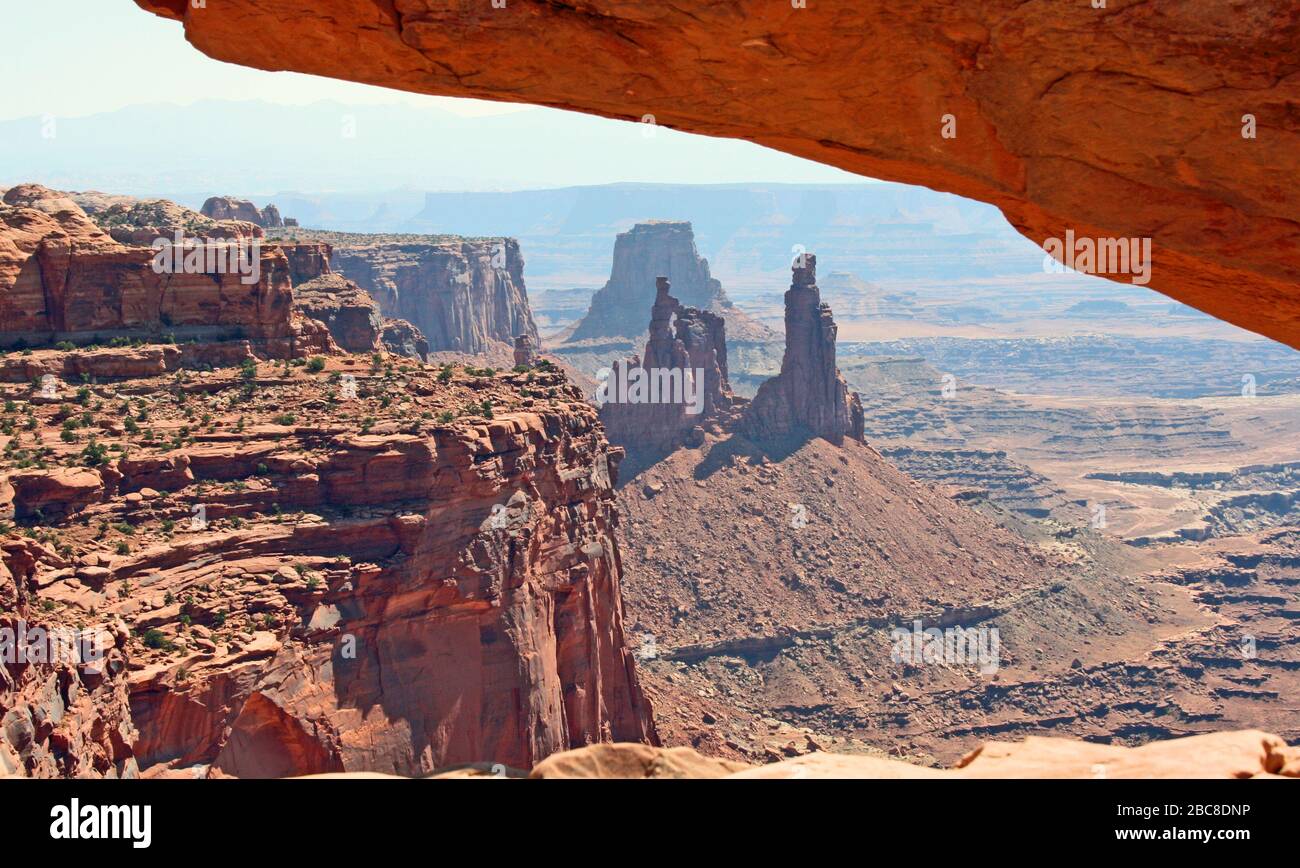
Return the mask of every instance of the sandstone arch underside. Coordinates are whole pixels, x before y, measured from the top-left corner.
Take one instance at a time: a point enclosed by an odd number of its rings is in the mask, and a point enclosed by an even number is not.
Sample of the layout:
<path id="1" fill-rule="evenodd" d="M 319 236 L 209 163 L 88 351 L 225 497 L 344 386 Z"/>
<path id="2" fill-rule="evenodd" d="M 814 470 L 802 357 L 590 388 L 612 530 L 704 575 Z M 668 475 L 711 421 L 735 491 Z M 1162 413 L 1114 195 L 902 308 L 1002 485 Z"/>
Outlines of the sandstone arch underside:
<path id="1" fill-rule="evenodd" d="M 200 9 L 188 0 L 135 0 L 143 9 L 184 22 L 185 38 L 212 58 L 268 70 L 292 70 L 417 92 L 541 104 L 713 135 L 744 139 L 875 178 L 918 184 L 995 204 L 1018 230 L 1037 242 L 1063 236 L 1153 239 L 1151 287 L 1228 321 L 1300 348 L 1300 5 L 1288 0 L 1109 0 L 1098 10 L 1090 0 L 928 0 L 891 4 L 846 0 L 807 0 L 803 9 L 788 0 L 603 0 L 593 3 L 552 0 L 446 0 L 208 0 Z M 955 120 L 956 138 L 941 136 L 944 115 Z M 1243 136 L 1246 115 L 1253 117 L 1254 138 Z"/>

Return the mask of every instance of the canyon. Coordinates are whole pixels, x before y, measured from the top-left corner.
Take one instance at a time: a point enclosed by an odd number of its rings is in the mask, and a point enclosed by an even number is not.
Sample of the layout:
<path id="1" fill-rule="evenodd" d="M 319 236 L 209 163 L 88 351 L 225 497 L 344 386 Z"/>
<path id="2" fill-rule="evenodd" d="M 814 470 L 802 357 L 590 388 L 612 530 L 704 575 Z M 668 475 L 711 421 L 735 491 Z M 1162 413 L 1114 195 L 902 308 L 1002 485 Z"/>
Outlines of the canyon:
<path id="1" fill-rule="evenodd" d="M 332 270 L 329 247 L 316 241 L 262 246 L 263 281 L 243 291 L 272 297 L 251 320 L 247 303 L 209 301 L 225 276 L 203 272 L 177 286 L 151 266 L 153 250 L 113 240 L 67 195 L 25 185 L 6 191 L 0 251 L 0 293 L 26 342 L 4 356 L 3 580 L 0 585 L 0 626 L 97 637 L 99 653 L 25 658 L 7 647 L 0 682 L 0 764 L 5 774 L 45 777 L 274 776 L 375 769 L 413 776 L 486 757 L 523 768 L 554 752 L 600 741 L 658 742 L 652 716 L 624 636 L 613 487 L 622 451 L 609 446 L 592 407 L 545 358 L 502 374 L 463 363 L 430 364 L 389 352 L 386 340 L 422 342 L 413 325 L 383 319 L 368 292 Z M 261 226 L 215 221 L 169 203 L 120 203 L 112 220 L 138 244 L 172 232 L 220 227 L 261 240 Z M 105 287 L 121 287 L 131 305 L 104 307 Z M 155 283 L 169 286 L 171 303 L 148 294 Z M 189 303 L 210 319 L 186 316 Z M 81 297 L 99 300 L 85 314 Z"/>
<path id="2" fill-rule="evenodd" d="M 276 776 L 362 769 L 413 775 L 488 756 L 522 768 L 558 750 L 600 740 L 654 741 L 653 728 L 622 633 L 612 482 L 619 453 L 610 450 L 591 411 L 554 370 L 490 378 L 445 368 L 373 367 L 357 357 L 332 355 L 320 366 L 247 361 L 242 368 L 184 372 L 162 383 L 139 376 L 95 384 L 78 398 L 62 387 L 58 399 L 32 405 L 25 386 L 6 387 L 36 428 L 11 441 L 8 501 L 25 531 L 17 550 L 5 548 L 7 611 L 44 625 L 98 624 L 120 636 L 119 678 L 97 686 L 117 720 L 138 730 L 105 752 L 120 775 Z M 68 749 L 70 735 L 91 724 L 62 710 L 48 688 L 27 705 L 5 690 L 6 712 L 33 708 L 49 722 L 31 740 L 10 741 L 8 764 L 35 775 L 90 773 L 98 754 Z M 18 682 L 76 683 L 75 670 L 18 666 Z M 56 437 L 61 418 L 78 420 L 72 436 Z M 341 386 L 342 375 L 356 383 L 350 398 Z"/>
<path id="3" fill-rule="evenodd" d="M 293 0 L 270 7 L 240 0 L 198 13 L 181 0 L 135 0 L 140 8 L 180 23 L 189 43 L 212 58 L 262 69 L 288 69 L 416 92 L 536 104 L 751 141 L 868 176 L 922 185 L 995 204 L 1015 228 L 1037 243 L 1065 236 L 1153 239 L 1152 288 L 1216 316 L 1294 346 L 1300 345 L 1299 202 L 1295 190 L 1297 121 L 1288 107 L 1300 95 L 1294 44 L 1300 12 L 1284 0 L 1270 0 L 1245 12 L 1206 0 L 1177 4 L 1118 4 L 1116 10 L 999 2 L 969 6 L 929 0 L 891 17 L 867 9 L 706 5 L 647 13 L 638 2 L 613 2 L 596 15 L 576 6 L 523 3 L 505 11 L 466 4 L 371 8 L 343 0 Z M 540 29 L 552 35 L 543 46 L 534 37 Z M 251 29 L 261 36 L 255 42 L 238 37 Z"/>
<path id="4" fill-rule="evenodd" d="M 445 351 L 473 355 L 509 354 L 518 335 L 528 335 L 536 344 L 540 340 L 532 317 L 523 275 L 524 260 L 515 238 L 474 239 L 451 236 L 419 236 L 351 234 L 291 228 L 273 235 L 297 243 L 320 243 L 329 246 L 331 268 L 372 296 L 383 316 L 407 321 L 420 331 L 431 352 Z"/>
<path id="5" fill-rule="evenodd" d="M 15 10 L 0 185 L 0 778 L 88 780 L 346 779 L 1300 779 L 1300 137 L 1300 6 L 1280 0 L 1116 0 L 1067 4 L 925 0 L 888 11 L 862 4 L 266 0 L 77 2 Z M 1021 845 L 1066 823 L 1079 841 L 1162 813 L 1078 793 L 1017 818 L 1002 805 L 945 824 L 954 841 L 997 829 Z M 1287 831 L 1248 799 L 1203 797 L 1180 785 L 1189 833 Z M 160 842 L 215 814 L 168 799 L 155 804 Z M 422 830 L 409 805 L 380 799 L 352 815 Z"/>
<path id="6" fill-rule="evenodd" d="M 1296 487 L 1284 444 L 1295 424 L 1289 362 L 1235 342 L 1170 382 L 1151 380 L 1159 364 L 1096 342 L 844 342 L 827 297 L 848 303 L 850 327 L 880 309 L 856 307 L 841 275 L 819 288 L 814 253 L 794 258 L 781 339 L 733 339 L 719 288 L 686 305 L 664 275 L 635 290 L 641 322 L 612 337 L 551 345 L 532 329 L 519 248 L 507 239 L 369 236 L 215 219 L 168 202 L 20 186 L 5 192 L 4 298 L 34 328 L 0 360 L 5 473 L 0 495 L 5 524 L 0 625 L 92 636 L 102 656 L 6 663 L 0 683 L 0 772 L 32 777 L 258 777 L 369 772 L 421 777 L 491 763 L 539 776 L 683 776 L 920 775 L 976 768 L 967 755 L 1022 757 L 987 772 L 1188 736 L 1274 743 L 1253 773 L 1292 775 L 1284 744 L 1299 739 L 1283 699 L 1296 693 L 1293 636 Z M 38 316 L 70 322 L 59 286 L 150 286 L 149 245 L 178 231 L 259 243 L 275 317 L 250 336 L 242 306 L 218 306 L 204 328 L 169 308 L 131 318 L 101 305 L 82 327 L 57 331 Z M 638 333 L 647 339 L 627 368 L 692 372 L 700 413 L 679 402 L 593 401 L 589 365 L 630 348 Z M 896 630 L 996 630 L 996 672 L 896 660 Z M 1259 400 L 1215 397 L 1218 364 L 1259 369 Z M 676 249 L 707 270 L 676 223 L 636 256 L 666 262 Z M 440 345 L 393 311 L 438 312 Z M 997 741 L 1046 731 L 1086 742 Z M 1157 341 L 1140 347 L 1156 360 L 1172 352 Z"/>

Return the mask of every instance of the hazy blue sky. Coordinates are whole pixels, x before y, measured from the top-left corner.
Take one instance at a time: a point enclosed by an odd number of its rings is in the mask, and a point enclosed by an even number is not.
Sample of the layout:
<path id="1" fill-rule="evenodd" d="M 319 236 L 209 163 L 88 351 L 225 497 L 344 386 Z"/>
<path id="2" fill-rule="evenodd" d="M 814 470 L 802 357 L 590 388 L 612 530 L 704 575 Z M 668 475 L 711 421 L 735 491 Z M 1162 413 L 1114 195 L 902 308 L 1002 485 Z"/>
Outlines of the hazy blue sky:
<path id="1" fill-rule="evenodd" d="M 453 154 L 457 175 L 467 189 L 503 189 L 621 181 L 696 183 L 756 181 L 802 183 L 862 182 L 857 176 L 748 143 L 663 130 L 655 131 L 652 148 L 644 146 L 645 130 L 635 123 L 591 118 L 552 109 L 412 94 L 294 73 L 255 70 L 212 60 L 189 45 L 179 24 L 146 13 L 129 0 L 45 0 L 33 3 L 7 3 L 5 48 L 0 55 L 0 121 L 51 116 L 60 122 L 135 106 L 167 104 L 186 105 L 202 100 L 257 100 L 302 106 L 325 101 L 347 105 L 408 105 L 413 120 L 427 115 L 432 128 L 449 112 L 464 118 L 518 116 L 513 128 L 532 130 L 534 136 L 557 137 L 563 160 L 528 160 L 529 140 L 517 142 L 518 158 L 478 167 L 465 153 Z M 31 147 L 25 137 L 40 134 L 35 123 L 0 126 L 11 141 L 0 141 L 0 163 L 6 150 L 16 157 Z M 431 135 L 428 143 L 430 164 L 447 159 L 447 143 Z M 41 172 L 41 163 L 23 159 L 12 167 L 31 179 Z M 291 186 L 296 180 L 286 177 L 280 186 L 272 178 L 259 182 L 259 187 Z M 359 177 L 332 186 L 364 186 L 365 178 Z M 473 151 L 473 127 L 460 149 Z M 149 171 L 149 155 L 142 152 L 140 170 Z M 496 125 L 484 126 L 485 138 Z M 628 147 L 610 145 L 625 140 Z"/>

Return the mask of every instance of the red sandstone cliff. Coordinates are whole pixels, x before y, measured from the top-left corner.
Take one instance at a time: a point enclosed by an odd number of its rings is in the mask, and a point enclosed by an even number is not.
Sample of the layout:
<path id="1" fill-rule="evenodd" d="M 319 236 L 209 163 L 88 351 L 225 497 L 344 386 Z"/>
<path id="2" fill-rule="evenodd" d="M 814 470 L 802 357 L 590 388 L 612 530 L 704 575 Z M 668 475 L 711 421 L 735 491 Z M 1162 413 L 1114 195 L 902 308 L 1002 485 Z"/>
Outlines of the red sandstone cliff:
<path id="1" fill-rule="evenodd" d="M 155 249 L 125 245 L 108 236 L 68 197 L 31 184 L 9 189 L 0 208 L 0 343 L 47 343 L 67 339 L 89 343 L 114 337 L 162 336 L 205 339 L 247 338 L 264 352 L 281 355 L 295 352 L 301 328 L 294 322 L 289 268 L 284 254 L 273 245 L 256 248 L 256 282 L 246 283 L 242 273 L 160 273 L 154 267 Z M 237 234 L 240 224 L 224 224 Z"/>
<path id="2" fill-rule="evenodd" d="M 388 371 L 356 357 L 331 357 L 321 372 L 277 365 L 192 372 L 174 388 L 220 409 L 205 423 L 149 376 L 88 388 L 89 427 L 75 426 L 72 443 L 58 436 L 62 403 L 74 399 L 72 384 L 60 383 L 56 400 L 37 401 L 29 384 L 0 387 L 37 425 L 9 435 L 18 449 L 4 454 L 0 506 L 48 544 L 0 577 L 0 602 L 63 625 L 121 618 L 120 661 L 130 668 L 129 714 L 124 713 L 125 675 L 78 693 L 77 713 L 52 730 L 36 719 L 50 705 L 47 684 L 71 684 L 69 673 L 33 671 L 0 681 L 0 714 L 17 723 L 0 732 L 0 755 L 10 772 L 35 776 L 133 774 L 273 776 L 347 769 L 419 774 L 450 764 L 488 760 L 525 768 L 555 751 L 609 740 L 657 740 L 623 630 L 613 485 L 616 460 L 591 409 L 557 371 L 539 369 L 493 377 L 421 366 Z M 38 545 L 9 528 L 4 551 Z"/>
<path id="3" fill-rule="evenodd" d="M 745 411 L 744 430 L 754 439 L 773 439 L 809 435 L 821 437 L 837 444 L 846 436 L 859 441 L 864 440 L 864 417 L 859 395 L 848 391 L 846 382 L 837 367 L 835 349 L 837 329 L 829 306 L 821 302 L 816 280 L 816 256 L 802 253 L 793 265 L 793 282 L 785 297 L 785 325 L 786 345 L 780 374 L 762 384 Z"/>
<path id="4" fill-rule="evenodd" d="M 0 661 L 0 776 L 63 777 L 136 777 L 139 771 L 131 748 L 136 736 L 129 712 L 125 626 L 94 617 L 76 626 L 61 625 L 38 606 L 41 589 L 48 585 L 48 577 L 71 566 L 56 550 L 35 540 L 9 537 L 0 544 Z"/>
<path id="5" fill-rule="evenodd" d="M 424 240 L 329 233 L 333 244 L 333 265 L 337 271 L 367 291 L 377 301 L 384 316 L 408 320 L 425 336 L 431 351 L 453 351 L 470 354 L 481 353 L 495 345 L 512 346 L 516 335 L 527 334 L 536 342 L 540 341 L 529 305 L 523 273 L 524 262 L 515 239 L 466 239 L 431 236 Z"/>
<path id="6" fill-rule="evenodd" d="M 251 201 L 225 196 L 215 196 L 207 199 L 201 209 L 203 215 L 218 221 L 233 220 L 245 221 L 267 228 L 277 228 L 285 225 L 276 206 L 271 204 L 264 209 L 258 209 Z"/>
<path id="7" fill-rule="evenodd" d="M 371 353 L 381 348 L 385 325 L 378 306 L 369 294 L 339 274 L 327 273 L 301 283 L 295 283 L 293 289 L 295 310 L 326 325 L 333 339 L 344 351 L 352 353 Z"/>
<path id="8" fill-rule="evenodd" d="M 650 312 L 649 337 L 642 357 L 634 356 L 610 369 L 599 394 L 600 416 L 611 442 L 626 449 L 629 472 L 634 474 L 682 444 L 699 443 L 705 425 L 715 429 L 738 403 L 731 393 L 726 374 L 726 324 L 722 316 L 683 305 L 670 294 L 671 282 L 662 275 L 656 279 L 656 296 Z M 639 378 L 646 384 L 654 382 L 654 393 L 634 385 Z M 671 394 L 662 394 L 666 385 Z"/>

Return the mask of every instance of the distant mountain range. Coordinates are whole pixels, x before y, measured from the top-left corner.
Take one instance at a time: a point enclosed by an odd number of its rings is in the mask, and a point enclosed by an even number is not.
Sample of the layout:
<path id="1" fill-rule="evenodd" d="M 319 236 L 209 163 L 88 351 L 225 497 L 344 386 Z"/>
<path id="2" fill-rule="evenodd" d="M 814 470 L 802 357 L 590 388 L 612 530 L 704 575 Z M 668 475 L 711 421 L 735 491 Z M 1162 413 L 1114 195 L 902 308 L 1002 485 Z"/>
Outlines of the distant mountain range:
<path id="1" fill-rule="evenodd" d="M 368 193 L 378 190 L 510 190 L 640 180 L 691 183 L 776 179 L 803 182 L 858 182 L 857 176 L 742 141 L 711 138 L 640 124 L 542 108 L 471 118 L 436 107 L 402 103 L 357 105 L 326 101 L 305 105 L 208 99 L 185 106 L 164 103 L 133 106 L 85 117 L 35 116 L 0 122 L 0 187 L 33 180 L 56 189 L 97 189 L 131 195 L 208 195 L 231 192 L 254 198 L 286 190 Z"/>
<path id="2" fill-rule="evenodd" d="M 714 273 L 735 296 L 782 289 L 790 257 L 801 247 L 818 254 L 825 268 L 850 271 L 868 280 L 969 278 L 1031 273 L 1041 268 L 1042 252 L 1015 232 L 993 207 L 918 187 L 868 181 L 742 142 L 709 139 L 641 125 L 542 110 L 473 118 L 410 105 L 275 105 L 261 101 L 204 100 L 188 106 L 146 105 L 80 118 L 32 118 L 0 122 L 0 187 L 33 180 L 53 188 L 167 197 L 196 209 L 209 195 L 235 195 L 276 206 L 308 227 L 349 231 L 508 235 L 520 238 L 531 287 L 556 290 L 601 285 L 608 275 L 614 236 L 637 222 L 652 219 L 689 220 Z M 790 177 L 806 172 L 809 180 L 850 183 L 593 183 L 565 187 L 571 180 Z M 548 187 L 497 192 L 493 188 Z"/>

